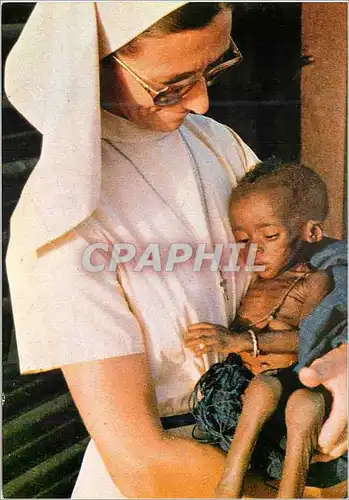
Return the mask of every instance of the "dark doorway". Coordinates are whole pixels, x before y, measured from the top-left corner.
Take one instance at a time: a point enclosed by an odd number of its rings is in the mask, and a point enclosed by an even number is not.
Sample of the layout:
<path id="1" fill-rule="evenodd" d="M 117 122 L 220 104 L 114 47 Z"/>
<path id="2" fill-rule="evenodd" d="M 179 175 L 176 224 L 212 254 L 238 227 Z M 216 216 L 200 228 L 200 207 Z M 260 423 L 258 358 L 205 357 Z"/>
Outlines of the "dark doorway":
<path id="1" fill-rule="evenodd" d="M 286 160 L 297 160 L 300 155 L 300 78 L 301 56 L 301 3 L 276 3 L 239 3 L 234 6 L 232 35 L 244 57 L 243 62 L 229 71 L 223 83 L 210 88 L 211 100 L 209 116 L 232 127 L 252 148 L 261 159 L 274 155 Z"/>

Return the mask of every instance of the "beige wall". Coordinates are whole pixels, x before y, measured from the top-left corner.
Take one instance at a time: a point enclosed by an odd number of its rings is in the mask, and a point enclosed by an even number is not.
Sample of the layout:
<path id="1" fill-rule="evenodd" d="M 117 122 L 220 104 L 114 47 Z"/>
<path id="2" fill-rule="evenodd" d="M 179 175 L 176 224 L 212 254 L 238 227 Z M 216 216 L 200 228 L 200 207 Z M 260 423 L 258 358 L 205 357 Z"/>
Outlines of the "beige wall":
<path id="1" fill-rule="evenodd" d="M 346 163 L 346 133 L 347 47 L 347 5 L 343 3 L 302 3 L 302 54 L 314 56 L 313 64 L 303 67 L 301 78 L 302 105 L 301 120 L 301 153 L 302 161 L 306 162 L 318 172 L 326 182 L 329 190 L 331 210 L 325 228 L 329 236 L 340 238 L 344 235 L 344 198 L 345 188 L 344 184 Z"/>

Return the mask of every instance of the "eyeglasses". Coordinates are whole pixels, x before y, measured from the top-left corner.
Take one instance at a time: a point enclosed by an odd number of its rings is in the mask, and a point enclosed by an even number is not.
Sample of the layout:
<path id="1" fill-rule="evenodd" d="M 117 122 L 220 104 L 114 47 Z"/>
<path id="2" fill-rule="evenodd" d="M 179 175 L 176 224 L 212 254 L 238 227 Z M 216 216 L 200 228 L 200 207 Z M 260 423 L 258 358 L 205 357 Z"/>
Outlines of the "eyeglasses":
<path id="1" fill-rule="evenodd" d="M 197 82 L 203 78 L 205 79 L 205 84 L 209 87 L 213 85 L 217 80 L 226 70 L 239 63 L 244 59 L 242 55 L 232 38 L 230 38 L 230 46 L 228 52 L 233 52 L 234 57 L 226 60 L 218 64 L 214 67 L 206 70 L 199 75 L 195 75 L 187 80 L 185 84 L 180 82 L 166 86 L 160 90 L 156 90 L 149 85 L 140 77 L 123 61 L 114 54 L 113 57 L 152 97 L 154 105 L 162 107 L 174 105 L 178 103 L 197 83 Z"/>

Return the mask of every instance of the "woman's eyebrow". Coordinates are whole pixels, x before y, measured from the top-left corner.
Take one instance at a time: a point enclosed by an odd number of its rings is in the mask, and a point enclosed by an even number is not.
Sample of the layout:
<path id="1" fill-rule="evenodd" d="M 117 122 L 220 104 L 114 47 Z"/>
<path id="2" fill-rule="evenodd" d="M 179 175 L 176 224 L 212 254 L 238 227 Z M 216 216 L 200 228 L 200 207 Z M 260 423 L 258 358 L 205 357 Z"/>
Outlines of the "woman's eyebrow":
<path id="1" fill-rule="evenodd" d="M 182 74 L 177 74 L 162 82 L 165 85 L 169 85 L 180 82 L 182 80 L 188 79 L 198 73 L 198 71 L 193 70 L 193 71 L 181 73 Z M 224 54 L 228 51 L 224 51 L 216 60 L 209 64 L 206 68 L 207 71 L 216 65 L 219 64 L 220 60 L 224 57 Z"/>
<path id="2" fill-rule="evenodd" d="M 192 72 L 187 72 L 179 74 L 178 74 L 163 82 L 166 85 L 170 85 L 178 82 L 182 80 L 185 80 L 198 73 L 196 72 L 198 71 L 190 71 Z"/>

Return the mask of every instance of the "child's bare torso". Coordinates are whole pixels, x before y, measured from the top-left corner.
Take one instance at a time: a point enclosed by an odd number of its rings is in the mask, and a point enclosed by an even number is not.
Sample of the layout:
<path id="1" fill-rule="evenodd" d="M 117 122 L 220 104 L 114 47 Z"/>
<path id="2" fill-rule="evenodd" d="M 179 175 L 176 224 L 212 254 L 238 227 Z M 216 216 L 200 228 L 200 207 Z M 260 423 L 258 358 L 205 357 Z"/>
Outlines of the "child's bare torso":
<path id="1" fill-rule="evenodd" d="M 274 278 L 264 280 L 257 277 L 251 285 L 241 304 L 236 318 L 232 327 L 237 326 L 245 329 L 253 326 L 254 331 L 291 331 L 298 330 L 300 320 L 302 316 L 302 308 L 306 294 L 306 277 L 312 272 L 307 264 L 302 263 L 295 266 Z M 249 353 L 242 353 L 241 356 L 246 366 L 255 374 L 272 369 L 288 367 L 298 359 L 296 353 L 262 354 L 255 358 Z"/>

